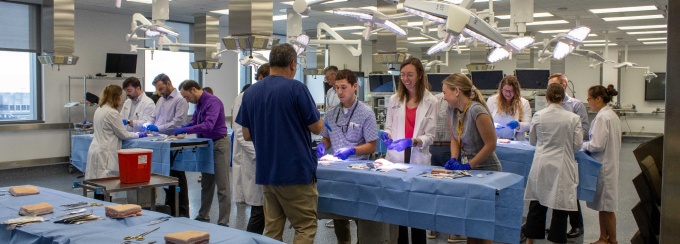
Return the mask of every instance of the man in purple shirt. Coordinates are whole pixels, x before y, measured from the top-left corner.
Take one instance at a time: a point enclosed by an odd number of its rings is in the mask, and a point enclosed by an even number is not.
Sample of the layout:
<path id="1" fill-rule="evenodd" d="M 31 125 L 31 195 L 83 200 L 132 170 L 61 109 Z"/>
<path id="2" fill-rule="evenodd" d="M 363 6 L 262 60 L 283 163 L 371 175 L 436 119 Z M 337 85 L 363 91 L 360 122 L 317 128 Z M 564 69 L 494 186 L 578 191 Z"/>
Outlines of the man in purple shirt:
<path id="1" fill-rule="evenodd" d="M 229 189 L 228 166 L 227 164 L 230 151 L 230 142 L 227 136 L 227 129 L 225 119 L 224 106 L 220 99 L 208 92 L 204 92 L 196 81 L 190 80 L 186 80 L 179 85 L 179 89 L 181 94 L 187 101 L 196 105 L 195 111 L 190 122 L 174 130 L 174 135 L 187 133 L 192 134 L 196 134 L 201 138 L 208 138 L 213 140 L 214 146 L 214 174 L 202 173 L 201 190 L 201 206 L 198 215 L 196 219 L 202 221 L 209 222 L 209 214 L 216 186 L 219 206 L 219 215 L 217 223 L 224 226 L 228 226 L 231 204 Z"/>

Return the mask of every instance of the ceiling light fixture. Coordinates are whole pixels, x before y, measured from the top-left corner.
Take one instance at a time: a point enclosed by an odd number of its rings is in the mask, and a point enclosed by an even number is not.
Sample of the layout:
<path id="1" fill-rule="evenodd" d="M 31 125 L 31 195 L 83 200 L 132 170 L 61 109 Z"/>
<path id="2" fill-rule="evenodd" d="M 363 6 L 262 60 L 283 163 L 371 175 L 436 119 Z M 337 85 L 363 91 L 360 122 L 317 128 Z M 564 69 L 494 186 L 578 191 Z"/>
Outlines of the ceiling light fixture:
<path id="1" fill-rule="evenodd" d="M 643 44 L 647 45 L 662 44 L 667 44 L 667 41 L 656 41 L 654 42 L 643 42 Z"/>
<path id="2" fill-rule="evenodd" d="M 603 20 L 608 22 L 619 21 L 638 20 L 656 19 L 660 19 L 664 18 L 664 16 L 660 14 L 655 14 L 657 15 L 648 15 L 634 16 L 614 17 L 608 17 L 602 18 Z"/>
<path id="3" fill-rule="evenodd" d="M 642 11 L 648 11 L 655 10 L 659 9 L 657 7 L 653 5 L 648 5 L 650 6 L 643 6 L 625 7 L 611 8 L 591 9 L 589 11 L 596 14 L 607 13 L 631 12 Z"/>
<path id="4" fill-rule="evenodd" d="M 617 44 L 615 43 L 590 43 L 588 44 L 583 44 L 583 46 L 587 47 L 591 47 L 608 46 L 617 46 Z"/>
<path id="5" fill-rule="evenodd" d="M 654 41 L 667 40 L 667 38 L 665 37 L 662 37 L 658 38 L 642 38 L 636 39 L 639 41 Z"/>
<path id="6" fill-rule="evenodd" d="M 304 34 L 300 34 L 296 39 L 290 41 L 290 42 L 293 46 L 298 56 L 299 56 L 303 53 L 305 49 L 308 45 L 310 40 L 310 37 Z"/>
<path id="7" fill-rule="evenodd" d="M 268 63 L 268 59 L 264 57 L 261 53 L 256 53 L 254 52 L 250 54 L 252 55 L 246 56 L 240 59 L 240 63 L 244 66 L 252 66 L 257 68 L 258 67 L 264 64 Z"/>
<path id="8" fill-rule="evenodd" d="M 664 34 L 668 32 L 665 30 L 661 31 L 647 31 L 631 32 L 627 32 L 627 34 L 631 35 L 635 35 L 652 34 Z"/>
<path id="9" fill-rule="evenodd" d="M 548 21 L 535 21 L 530 23 L 526 23 L 527 26 L 543 25 L 547 25 L 564 24 L 568 24 L 569 22 L 565 20 L 550 20 Z"/>
<path id="10" fill-rule="evenodd" d="M 534 13 L 533 16 L 535 18 L 551 17 L 555 16 L 548 12 L 544 12 L 542 13 Z M 511 15 L 497 15 L 493 17 L 504 20 L 506 19 L 510 19 L 511 17 Z"/>
<path id="11" fill-rule="evenodd" d="M 507 42 L 507 43 L 504 47 L 500 47 L 493 50 L 486 59 L 491 63 L 493 63 L 507 58 L 511 59 L 512 53 L 517 53 L 524 49 L 530 45 L 535 41 L 533 37 L 527 36 L 523 36 L 525 37 L 520 37 L 514 38 Z"/>
<path id="12" fill-rule="evenodd" d="M 656 29 L 667 28 L 667 25 L 663 24 L 665 25 L 651 25 L 633 26 L 625 26 L 617 27 L 618 29 L 623 30 L 630 30 L 649 29 Z"/>
<path id="13" fill-rule="evenodd" d="M 391 17 L 374 10 L 367 9 L 345 8 L 340 8 L 338 9 L 334 9 L 333 13 L 338 15 L 355 18 L 360 21 L 366 23 L 365 29 L 363 33 L 364 39 L 367 41 L 370 37 L 373 25 L 376 25 L 396 34 L 403 36 L 407 35 L 407 32 L 397 24 L 394 21 L 390 20 Z"/>
<path id="14" fill-rule="evenodd" d="M 230 13 L 229 9 L 224 9 L 220 10 L 216 10 L 212 11 L 209 12 L 223 15 L 229 15 L 229 11 Z"/>
<path id="15" fill-rule="evenodd" d="M 558 34 L 555 39 L 557 43 L 552 53 L 553 58 L 560 60 L 564 58 L 583 42 L 590 32 L 590 28 L 584 26 L 580 26 L 573 29 L 566 33 Z M 543 50 L 547 49 L 548 44 L 545 49 Z"/>

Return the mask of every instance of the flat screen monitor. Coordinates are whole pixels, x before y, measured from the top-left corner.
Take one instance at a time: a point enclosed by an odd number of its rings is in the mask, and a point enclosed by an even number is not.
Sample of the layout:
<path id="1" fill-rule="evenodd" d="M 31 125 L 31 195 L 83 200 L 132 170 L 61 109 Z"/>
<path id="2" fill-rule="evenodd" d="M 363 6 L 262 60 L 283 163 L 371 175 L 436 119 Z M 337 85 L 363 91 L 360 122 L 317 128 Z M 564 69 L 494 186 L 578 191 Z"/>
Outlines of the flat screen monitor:
<path id="1" fill-rule="evenodd" d="M 375 93 L 383 92 L 384 93 L 389 93 L 394 92 L 395 87 L 394 86 L 394 79 L 393 75 L 385 74 L 383 75 L 369 75 L 369 88 L 370 92 Z"/>
<path id="2" fill-rule="evenodd" d="M 123 73 L 136 73 L 137 59 L 137 54 L 123 54 L 107 53 L 106 66 L 105 73 L 115 73 L 119 76 Z"/>
<path id="3" fill-rule="evenodd" d="M 649 80 L 645 80 L 645 101 L 661 101 L 665 100 L 666 73 L 654 73 L 658 76 Z"/>
<path id="4" fill-rule="evenodd" d="M 550 74 L 550 70 L 526 69 L 515 69 L 515 75 L 523 89 L 546 89 L 549 80 Z"/>
<path id="5" fill-rule="evenodd" d="M 500 82 L 503 78 L 503 70 L 491 70 L 489 71 L 471 71 L 471 79 L 476 88 L 480 90 L 496 90 Z"/>
<path id="6" fill-rule="evenodd" d="M 430 85 L 430 91 L 433 92 L 442 92 L 442 88 L 443 80 L 449 76 L 451 75 L 449 74 L 427 74 L 427 78 Z"/>

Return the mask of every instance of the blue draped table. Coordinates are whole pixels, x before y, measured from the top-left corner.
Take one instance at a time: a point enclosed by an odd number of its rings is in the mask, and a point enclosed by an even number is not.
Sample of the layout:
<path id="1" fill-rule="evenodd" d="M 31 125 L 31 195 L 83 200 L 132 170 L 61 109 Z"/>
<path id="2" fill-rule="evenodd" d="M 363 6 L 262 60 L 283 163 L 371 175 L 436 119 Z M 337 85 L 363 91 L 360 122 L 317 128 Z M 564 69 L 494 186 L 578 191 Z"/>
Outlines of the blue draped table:
<path id="1" fill-rule="evenodd" d="M 523 209 L 524 181 L 523 177 L 515 174 L 500 172 L 493 172 L 474 170 L 472 175 L 483 174 L 483 179 L 476 176 L 453 179 L 436 179 L 424 177 L 420 175 L 436 167 L 421 165 L 413 165 L 405 172 L 394 170 L 383 172 L 350 169 L 346 166 L 352 163 L 363 163 L 372 161 L 346 161 L 332 163 L 331 166 L 318 166 L 317 172 L 319 199 L 318 211 L 345 216 L 413 227 L 509 243 L 515 243 L 520 237 Z"/>
<path id="2" fill-rule="evenodd" d="M 169 233 L 190 230 L 197 230 L 209 232 L 211 237 L 211 243 L 281 243 L 273 239 L 239 230 L 201 222 L 184 218 L 172 218 L 168 221 L 149 227 L 149 222 L 169 215 L 151 211 L 143 210 L 143 215 L 121 219 L 106 218 L 78 225 L 56 224 L 51 221 L 31 224 L 11 230 L 7 230 L 4 225 L 0 225 L 0 243 L 118 243 L 122 243 L 125 236 L 140 234 L 157 226 L 161 226 L 159 230 L 146 236 L 144 243 L 151 241 L 163 242 L 163 236 Z M 0 222 L 19 217 L 18 213 L 21 206 L 30 205 L 45 202 L 49 203 L 55 208 L 54 213 L 41 216 L 47 219 L 65 214 L 73 210 L 64 211 L 65 207 L 59 205 L 72 204 L 78 202 L 97 202 L 107 206 L 116 204 L 97 200 L 70 193 L 62 192 L 46 188 L 39 188 L 41 192 L 37 195 L 14 197 L 7 193 L 0 197 Z M 103 206 L 88 207 L 88 212 L 91 208 L 96 216 L 105 217 L 105 210 Z M 0 188 L 0 190 L 8 190 L 8 188 Z"/>
<path id="3" fill-rule="evenodd" d="M 528 141 L 523 142 L 513 141 L 511 143 L 505 144 L 498 143 L 495 152 L 501 163 L 503 171 L 512 173 L 524 176 L 524 186 L 526 186 L 526 177 L 528 177 L 532 164 L 535 151 L 535 147 L 530 145 Z M 582 151 L 575 152 L 575 157 L 578 164 L 579 177 L 578 194 L 578 200 L 592 201 L 594 196 L 600 171 L 602 164 L 586 154 Z"/>
<path id="4" fill-rule="evenodd" d="M 147 137 L 136 139 L 126 140 L 122 142 L 122 148 L 141 148 L 153 150 L 152 159 L 151 172 L 164 175 L 169 175 L 170 169 L 181 171 L 200 172 L 214 174 L 213 140 L 202 138 L 182 139 L 174 141 L 151 141 L 161 137 Z M 86 172 L 86 164 L 88 151 L 93 139 L 92 135 L 73 135 L 71 142 L 71 164 L 82 172 Z M 187 146 L 178 153 L 171 166 L 171 153 L 175 153 L 172 148 L 183 144 L 207 144 L 208 146 L 204 147 L 192 148 L 191 146 Z"/>

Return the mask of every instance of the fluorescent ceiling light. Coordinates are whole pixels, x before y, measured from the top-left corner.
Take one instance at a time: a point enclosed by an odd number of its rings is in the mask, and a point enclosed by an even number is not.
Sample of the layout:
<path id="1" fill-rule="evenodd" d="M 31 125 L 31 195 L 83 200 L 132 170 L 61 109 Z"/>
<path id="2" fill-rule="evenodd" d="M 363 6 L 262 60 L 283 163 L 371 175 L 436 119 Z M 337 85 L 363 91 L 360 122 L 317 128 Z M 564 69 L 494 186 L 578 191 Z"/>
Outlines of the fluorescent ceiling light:
<path id="1" fill-rule="evenodd" d="M 409 37 L 406 39 L 410 41 L 421 40 L 426 40 L 429 38 L 423 37 Z"/>
<path id="2" fill-rule="evenodd" d="M 321 3 L 322 4 L 329 4 L 342 2 L 346 2 L 349 0 L 334 0 L 330 1 Z M 283 4 L 289 5 L 293 5 L 294 3 L 294 1 L 287 1 L 285 2 L 280 2 Z M 308 3 L 312 1 L 313 0 L 308 0 L 305 2 L 309 2 Z"/>
<path id="3" fill-rule="evenodd" d="M 552 20 L 548 21 L 535 21 L 530 23 L 526 23 L 527 26 L 544 25 L 562 24 L 567 24 L 570 22 L 563 20 Z"/>
<path id="4" fill-rule="evenodd" d="M 229 9 L 221 9 L 223 10 L 218 10 L 210 11 L 211 13 L 215 13 L 225 15 L 229 15 Z"/>
<path id="5" fill-rule="evenodd" d="M 438 42 L 433 40 L 432 40 L 430 41 L 422 41 L 410 42 L 410 44 L 433 44 Z"/>
<path id="6" fill-rule="evenodd" d="M 540 33 L 549 34 L 564 33 L 570 31 L 570 29 L 562 29 L 558 30 L 545 30 L 537 31 Z"/>
<path id="7" fill-rule="evenodd" d="M 639 41 L 656 41 L 667 40 L 667 38 L 666 37 L 663 37 L 659 38 L 642 38 L 636 39 Z"/>
<path id="8" fill-rule="evenodd" d="M 414 22 L 409 22 L 408 21 L 407 26 L 412 26 L 410 27 L 417 26 L 422 26 L 423 23 L 421 21 L 418 21 Z"/>
<path id="9" fill-rule="evenodd" d="M 618 21 L 637 20 L 657 19 L 661 19 L 665 17 L 664 16 L 660 14 L 655 14 L 657 15 L 648 15 L 634 16 L 614 17 L 608 17 L 602 18 L 603 20 L 611 22 L 612 21 Z"/>
<path id="10" fill-rule="evenodd" d="M 463 0 L 443 0 L 443 1 L 451 3 L 458 4 L 462 3 Z M 476 0 L 473 2 L 488 2 L 488 0 Z M 501 1 L 499 0 L 492 0 L 495 1 Z"/>
<path id="11" fill-rule="evenodd" d="M 667 44 L 667 41 L 658 41 L 656 42 L 644 42 L 642 43 L 648 45 L 655 44 Z"/>
<path id="12" fill-rule="evenodd" d="M 667 28 L 667 25 L 663 24 L 665 25 L 652 25 L 634 26 L 627 26 L 617 27 L 618 29 L 623 30 L 629 30 L 648 29 L 654 29 Z"/>
<path id="13" fill-rule="evenodd" d="M 615 43 L 607 43 L 609 44 L 603 43 L 592 43 L 590 44 L 583 44 L 583 46 L 589 47 L 606 46 L 617 46 L 617 44 Z"/>
<path id="14" fill-rule="evenodd" d="M 359 30 L 367 28 L 364 26 L 343 26 L 341 27 L 335 27 L 330 29 L 333 29 L 334 31 L 338 31 L 355 30 Z"/>
<path id="15" fill-rule="evenodd" d="M 586 40 L 581 43 L 603 43 L 607 41 L 605 40 Z"/>
<path id="16" fill-rule="evenodd" d="M 628 7 L 610 8 L 594 9 L 590 9 L 589 11 L 596 14 L 605 13 L 610 13 L 627 12 L 646 11 L 653 10 L 657 10 L 657 7 L 652 5 L 648 5 L 650 6 L 642 6 Z"/>
<path id="17" fill-rule="evenodd" d="M 152 4 L 152 0 L 127 0 L 127 2 L 135 2 L 139 3 Z M 171 1 L 173 0 L 168 0 Z"/>
<path id="18" fill-rule="evenodd" d="M 533 16 L 535 18 L 549 17 L 553 17 L 555 15 L 551 15 L 553 14 L 546 12 L 542 12 L 544 13 L 534 13 Z M 501 19 L 509 19 L 512 17 L 509 15 L 497 15 L 496 18 Z"/>
<path id="19" fill-rule="evenodd" d="M 627 34 L 632 35 L 650 34 L 664 34 L 668 32 L 665 30 L 662 31 L 648 31 L 632 32 L 627 32 Z"/>
<path id="20" fill-rule="evenodd" d="M 273 21 L 287 20 L 285 19 L 287 19 L 287 15 L 283 14 L 285 15 L 274 15 L 273 17 Z M 302 15 L 301 18 L 306 18 L 309 16 Z"/>

